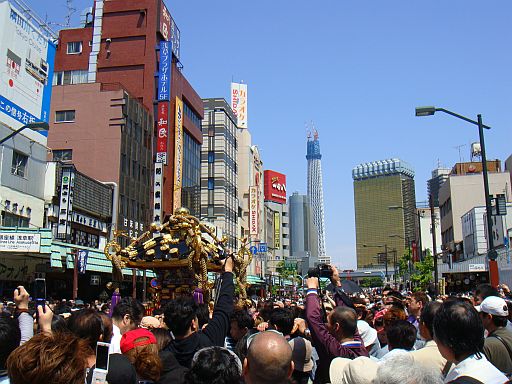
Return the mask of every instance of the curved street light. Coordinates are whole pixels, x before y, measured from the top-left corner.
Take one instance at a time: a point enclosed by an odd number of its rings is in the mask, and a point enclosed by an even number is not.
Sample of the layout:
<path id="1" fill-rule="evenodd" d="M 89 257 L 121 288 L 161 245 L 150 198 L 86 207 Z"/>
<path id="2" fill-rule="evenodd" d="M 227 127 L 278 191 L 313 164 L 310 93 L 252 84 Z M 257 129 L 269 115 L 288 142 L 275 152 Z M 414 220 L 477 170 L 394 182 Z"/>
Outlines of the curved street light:
<path id="1" fill-rule="evenodd" d="M 488 248 L 487 256 L 489 260 L 489 268 L 491 284 L 492 286 L 497 287 L 499 283 L 499 273 L 497 265 L 497 253 L 494 248 L 492 232 L 492 218 L 491 203 L 489 189 L 488 172 L 485 148 L 484 136 L 483 129 L 491 129 L 491 127 L 483 124 L 481 114 L 477 114 L 477 121 L 473 120 L 461 115 L 443 108 L 437 108 L 433 106 L 427 106 L 425 107 L 417 107 L 415 112 L 416 116 L 430 116 L 435 114 L 435 112 L 443 112 L 475 125 L 477 125 L 479 130 L 479 138 L 481 149 L 481 157 L 483 173 L 484 189 L 486 210 L 488 241 Z M 437 266 L 436 266 L 435 272 L 437 284 Z"/>

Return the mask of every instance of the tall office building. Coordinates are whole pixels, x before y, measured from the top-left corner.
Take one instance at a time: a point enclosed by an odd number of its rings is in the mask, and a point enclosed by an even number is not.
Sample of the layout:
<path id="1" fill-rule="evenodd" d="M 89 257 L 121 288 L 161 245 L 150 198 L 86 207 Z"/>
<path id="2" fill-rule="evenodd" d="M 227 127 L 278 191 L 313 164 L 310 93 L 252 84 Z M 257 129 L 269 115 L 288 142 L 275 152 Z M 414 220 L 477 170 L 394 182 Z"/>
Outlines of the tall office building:
<path id="1" fill-rule="evenodd" d="M 388 252 L 388 264 L 390 271 L 392 268 L 392 260 L 391 256 L 395 250 L 399 258 L 416 238 L 415 229 L 416 208 L 415 202 L 414 172 L 411 166 L 399 159 L 390 159 L 361 164 L 353 168 L 355 215 L 357 264 L 358 268 L 381 266 L 386 262 L 385 257 L 379 256 L 385 254 L 386 248 Z"/>
<path id="2" fill-rule="evenodd" d="M 313 267 L 319 262 L 318 257 L 318 236 L 317 231 L 312 219 L 312 210 L 307 196 L 294 192 L 289 198 L 290 232 L 290 259 L 300 261 L 300 273 L 305 274 L 309 268 Z"/>
<path id="3" fill-rule="evenodd" d="M 236 133 L 237 128 L 235 116 L 231 108 L 224 99 L 203 99 L 204 107 L 204 118 L 202 122 L 203 132 L 203 143 L 201 153 L 201 218 L 205 219 L 215 225 L 218 235 L 225 235 L 228 239 L 228 247 L 233 250 L 238 249 L 237 239 L 238 235 L 237 220 L 238 211 L 237 180 L 237 167 L 236 163 L 237 153 Z"/>
<path id="4" fill-rule="evenodd" d="M 322 174 L 321 161 L 320 144 L 318 138 L 318 133 L 315 129 L 312 141 L 310 136 L 307 142 L 307 153 L 306 157 L 308 161 L 307 188 L 307 195 L 312 206 L 313 222 L 317 229 L 318 233 L 318 256 L 320 262 L 330 263 L 330 258 L 326 256 L 325 233 L 324 208 Z"/>
<path id="5" fill-rule="evenodd" d="M 438 168 L 432 171 L 432 178 L 427 181 L 428 196 L 432 196 L 433 200 L 434 207 L 439 207 L 439 190 L 443 184 L 449 177 L 450 169 L 442 168 Z"/>

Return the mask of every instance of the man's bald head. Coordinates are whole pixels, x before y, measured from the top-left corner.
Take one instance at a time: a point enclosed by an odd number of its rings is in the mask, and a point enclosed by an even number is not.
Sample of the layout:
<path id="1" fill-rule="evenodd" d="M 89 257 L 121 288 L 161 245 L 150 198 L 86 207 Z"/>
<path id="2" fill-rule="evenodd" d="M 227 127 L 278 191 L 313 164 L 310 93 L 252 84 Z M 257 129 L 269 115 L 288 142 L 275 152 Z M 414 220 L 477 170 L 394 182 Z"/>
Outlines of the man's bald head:
<path id="1" fill-rule="evenodd" d="M 247 356 L 244 362 L 244 376 L 246 383 L 253 384 L 266 383 L 270 382 L 274 384 L 285 383 L 291 375 L 293 371 L 292 352 L 291 348 L 287 341 L 281 334 L 271 331 L 267 331 L 257 334 L 253 339 L 248 350 Z"/>

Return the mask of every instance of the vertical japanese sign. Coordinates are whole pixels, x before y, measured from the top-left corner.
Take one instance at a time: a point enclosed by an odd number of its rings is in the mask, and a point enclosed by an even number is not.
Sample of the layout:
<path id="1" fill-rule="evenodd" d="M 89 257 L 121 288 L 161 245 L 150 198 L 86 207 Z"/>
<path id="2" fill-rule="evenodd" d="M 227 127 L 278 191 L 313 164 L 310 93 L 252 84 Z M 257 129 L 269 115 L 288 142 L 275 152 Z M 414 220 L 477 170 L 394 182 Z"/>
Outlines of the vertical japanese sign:
<path id="1" fill-rule="evenodd" d="M 69 240 L 71 236 L 72 207 L 73 199 L 74 175 L 74 170 L 71 168 L 63 168 L 62 170 L 61 185 L 58 221 L 57 236 L 58 239 L 62 239 Z"/>
<path id="2" fill-rule="evenodd" d="M 88 254 L 89 250 L 78 250 L 77 253 L 77 261 L 78 259 L 77 268 L 79 273 L 81 274 L 85 274 L 87 265 Z"/>
<path id="3" fill-rule="evenodd" d="M 248 128 L 247 109 L 247 84 L 237 83 L 231 83 L 231 107 L 234 113 L 237 117 L 237 124 L 238 128 Z"/>
<path id="4" fill-rule="evenodd" d="M 250 235 L 258 235 L 258 189 L 255 185 L 249 188 L 249 219 Z"/>
<path id="5" fill-rule="evenodd" d="M 280 218 L 280 212 L 274 212 L 274 248 L 277 249 L 281 249 L 280 239 L 281 237 L 280 231 L 281 227 Z"/>
<path id="6" fill-rule="evenodd" d="M 179 61 L 180 59 L 180 31 L 165 5 L 162 0 L 161 4 L 161 8 L 159 24 L 159 31 L 164 39 L 172 42 L 172 52 Z"/>
<path id="7" fill-rule="evenodd" d="M 154 181 L 154 185 L 153 189 L 154 193 L 153 198 L 153 222 L 161 225 L 162 219 L 162 193 L 163 171 L 163 163 L 156 163 L 155 166 Z"/>
<path id="8" fill-rule="evenodd" d="M 167 153 L 169 125 L 168 123 L 169 109 L 169 102 L 164 101 L 158 103 L 157 120 L 157 131 L 156 158 L 156 162 L 159 163 L 167 164 Z"/>
<path id="9" fill-rule="evenodd" d="M 171 56 L 172 58 L 170 47 L 172 43 L 168 41 L 160 41 L 160 61 L 159 65 L 158 88 L 158 93 L 157 97 L 158 101 L 170 101 L 170 93 L 171 71 Z"/>
<path id="10" fill-rule="evenodd" d="M 176 96 L 175 124 L 175 153 L 174 168 L 175 166 L 174 181 L 173 206 L 173 211 L 181 206 L 182 173 L 183 161 L 183 102 Z"/>

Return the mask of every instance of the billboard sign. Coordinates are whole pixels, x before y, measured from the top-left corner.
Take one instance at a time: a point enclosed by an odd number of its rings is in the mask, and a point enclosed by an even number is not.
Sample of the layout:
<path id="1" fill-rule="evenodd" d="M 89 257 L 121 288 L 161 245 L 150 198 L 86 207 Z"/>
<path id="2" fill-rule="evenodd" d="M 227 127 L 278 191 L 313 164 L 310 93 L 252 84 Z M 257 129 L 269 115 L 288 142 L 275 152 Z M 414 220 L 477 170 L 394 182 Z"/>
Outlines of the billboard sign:
<path id="1" fill-rule="evenodd" d="M 174 180 L 173 211 L 180 207 L 181 207 L 181 200 L 182 178 L 183 156 L 183 102 L 176 96 L 175 124 L 175 156 L 174 165 L 175 169 Z"/>
<path id="2" fill-rule="evenodd" d="M 172 52 L 177 59 L 180 60 L 180 31 L 166 6 L 162 0 L 161 4 L 161 8 L 159 24 L 159 31 L 163 38 L 167 41 L 172 41 Z"/>
<path id="3" fill-rule="evenodd" d="M 41 235 L 38 233 L 31 234 L 33 233 L 9 232 L 0 232 L 0 252 L 7 252 L 40 253 Z"/>
<path id="4" fill-rule="evenodd" d="M 259 231 L 258 230 L 258 190 L 256 186 L 249 187 L 249 219 L 250 235 L 258 235 Z"/>
<path id="5" fill-rule="evenodd" d="M 281 227 L 280 216 L 281 216 L 280 212 L 274 212 L 274 248 L 278 250 L 281 249 L 281 242 L 280 244 L 281 235 L 280 231 Z"/>
<path id="6" fill-rule="evenodd" d="M 167 164 L 167 152 L 168 138 L 169 126 L 168 122 L 169 112 L 169 102 L 164 101 L 158 103 L 157 120 L 157 133 L 156 156 L 156 162 L 159 163 Z"/>
<path id="7" fill-rule="evenodd" d="M 22 12 L 13 7 L 8 1 L 2 1 L 0 5 L 0 24 L 1 28 L 0 41 L 0 121 L 16 129 L 28 123 L 39 121 L 49 121 L 51 91 L 52 87 L 53 69 L 56 48 L 41 31 L 24 16 Z"/>
<path id="8" fill-rule="evenodd" d="M 286 175 L 270 170 L 264 170 L 264 196 L 266 201 L 270 201 L 282 204 L 286 204 L 287 198 L 286 193 Z"/>
<path id="9" fill-rule="evenodd" d="M 71 223 L 73 218 L 72 211 L 73 198 L 74 178 L 75 175 L 72 167 L 67 167 L 62 169 L 61 183 L 60 188 L 60 198 L 57 233 L 57 238 L 60 239 L 69 240 L 71 236 Z"/>
<path id="10" fill-rule="evenodd" d="M 237 124 L 238 128 L 248 128 L 247 115 L 247 84 L 237 83 L 231 83 L 231 107 L 234 113 L 237 117 Z"/>
<path id="11" fill-rule="evenodd" d="M 162 219 L 162 201 L 163 167 L 163 163 L 155 163 L 154 184 L 153 189 L 154 193 L 153 198 L 153 222 L 161 225 Z"/>
<path id="12" fill-rule="evenodd" d="M 167 41 L 160 41 L 160 60 L 159 64 L 158 85 L 158 101 L 169 101 L 170 99 L 171 68 L 171 53 L 170 48 L 171 42 Z"/>

